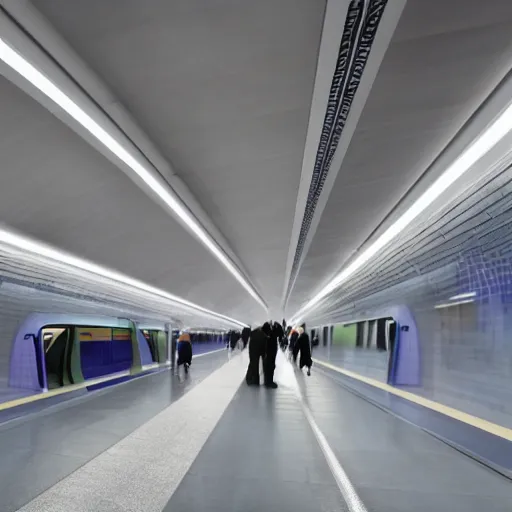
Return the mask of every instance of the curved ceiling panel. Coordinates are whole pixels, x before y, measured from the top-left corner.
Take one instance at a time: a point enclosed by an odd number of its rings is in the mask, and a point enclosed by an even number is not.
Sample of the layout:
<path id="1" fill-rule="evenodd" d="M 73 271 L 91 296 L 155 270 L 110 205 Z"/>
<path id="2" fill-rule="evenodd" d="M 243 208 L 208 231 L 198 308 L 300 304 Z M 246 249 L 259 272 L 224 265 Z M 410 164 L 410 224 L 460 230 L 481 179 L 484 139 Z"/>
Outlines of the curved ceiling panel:
<path id="1" fill-rule="evenodd" d="M 0 179 L 0 219 L 16 229 L 80 256 L 115 269 L 208 308 L 238 319 L 249 317 L 259 307 L 245 292 L 226 270 L 204 250 L 201 244 L 192 237 L 158 205 L 151 200 L 123 173 L 45 109 L 5 79 L 0 78 L 0 100 L 2 104 L 2 115 L 0 119 L 0 153 L 2 157 Z"/>
<path id="2" fill-rule="evenodd" d="M 60 0 L 41 0 L 34 3 L 82 57 L 108 84 L 116 96 L 130 111 L 146 132 L 159 147 L 225 236 L 272 309 L 279 305 L 298 188 L 325 5 L 325 1 L 297 0 L 246 2 L 195 0 L 180 2 L 127 0 L 122 3 L 87 0 L 68 2 Z"/>

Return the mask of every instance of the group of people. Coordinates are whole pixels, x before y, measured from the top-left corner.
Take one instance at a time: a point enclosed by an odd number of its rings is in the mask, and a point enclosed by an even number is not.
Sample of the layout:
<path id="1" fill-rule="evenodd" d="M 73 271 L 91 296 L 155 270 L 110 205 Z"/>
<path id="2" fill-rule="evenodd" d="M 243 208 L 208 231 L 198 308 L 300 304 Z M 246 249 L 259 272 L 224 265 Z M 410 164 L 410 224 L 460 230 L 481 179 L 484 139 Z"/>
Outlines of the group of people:
<path id="1" fill-rule="evenodd" d="M 283 351 L 287 350 L 291 360 L 296 364 L 300 352 L 299 365 L 300 369 L 307 368 L 307 376 L 311 375 L 312 357 L 310 338 L 305 329 L 305 325 L 287 328 L 284 319 L 282 324 L 272 321 L 266 322 L 261 326 L 251 331 L 250 327 L 246 327 L 241 331 L 229 331 L 228 336 L 228 345 L 233 351 L 239 344 L 242 351 L 249 343 L 249 364 L 246 375 L 246 381 L 249 386 L 260 386 L 260 362 L 262 362 L 264 383 L 265 387 L 274 389 L 278 387 L 274 380 L 275 362 L 279 345 Z M 192 362 L 192 345 L 189 333 L 183 331 L 178 339 L 177 347 L 178 357 L 178 367 L 183 366 L 186 374 Z"/>
<path id="2" fill-rule="evenodd" d="M 241 332 L 232 330 L 227 333 L 227 348 L 229 348 L 234 351 L 238 346 L 241 350 L 245 349 L 249 341 L 251 330 L 249 327 L 245 327 Z"/>
<path id="3" fill-rule="evenodd" d="M 183 366 L 185 373 L 188 373 L 190 365 L 192 364 L 192 356 L 193 354 L 191 337 L 189 333 L 183 330 L 179 336 L 177 342 L 177 350 L 178 358 L 177 362 L 178 368 Z M 251 334 L 251 330 L 249 327 L 245 327 L 242 331 L 230 331 L 227 333 L 228 347 L 234 350 L 238 347 L 243 350 L 247 347 Z"/>
<path id="4" fill-rule="evenodd" d="M 307 367 L 307 374 L 310 375 L 312 363 L 310 339 L 305 330 L 305 325 L 295 328 L 286 328 L 286 323 L 284 319 L 282 324 L 275 322 L 265 322 L 262 326 L 257 328 L 250 332 L 249 353 L 249 364 L 246 376 L 246 381 L 249 386 L 260 386 L 260 361 L 262 362 L 263 368 L 264 385 L 268 388 L 274 389 L 278 387 L 274 380 L 275 362 L 279 345 L 285 351 L 289 344 L 289 352 L 295 364 L 300 351 L 299 365 L 301 369 Z"/>
<path id="5" fill-rule="evenodd" d="M 299 366 L 301 369 L 306 367 L 308 376 L 311 376 L 312 357 L 311 359 L 311 345 L 309 336 L 305 330 L 305 325 L 288 329 L 288 337 L 287 337 L 289 344 L 288 348 L 290 356 L 295 364 L 300 352 Z M 286 350 L 286 341 L 283 350 Z"/>

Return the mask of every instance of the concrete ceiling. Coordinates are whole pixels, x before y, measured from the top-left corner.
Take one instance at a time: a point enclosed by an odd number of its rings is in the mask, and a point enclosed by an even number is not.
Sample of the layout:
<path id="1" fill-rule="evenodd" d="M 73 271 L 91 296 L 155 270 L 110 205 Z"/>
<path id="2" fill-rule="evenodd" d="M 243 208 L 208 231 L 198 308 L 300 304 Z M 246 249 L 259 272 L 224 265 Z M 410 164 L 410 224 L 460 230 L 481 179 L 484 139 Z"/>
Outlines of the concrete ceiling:
<path id="1" fill-rule="evenodd" d="M 292 234 L 296 212 L 299 218 L 305 207 L 298 194 L 304 175 L 303 162 L 312 106 L 326 1 L 312 0 L 262 0 L 258 2 L 229 0 L 32 0 L 32 4 L 112 92 L 112 102 L 123 106 L 163 155 L 222 234 L 272 311 L 279 311 L 289 257 L 295 250 Z M 287 305 L 291 314 L 343 265 L 393 210 L 511 67 L 512 4 L 505 0 L 408 0 L 384 57 L 359 119 L 351 119 L 355 132 L 333 182 L 323 193 L 326 200 Z M 2 113 L 0 120 L 0 220 L 26 233 L 157 286 L 220 313 L 248 322 L 262 318 L 262 309 L 197 240 L 115 166 L 46 109 L 7 80 L 0 78 Z M 342 16 L 334 49 L 337 54 L 344 23 Z M 320 78 L 331 83 L 333 68 Z M 78 76 L 72 76 L 93 96 Z M 7 8 L 17 2 L 1 1 Z"/>
<path id="2" fill-rule="evenodd" d="M 240 286 L 220 264 L 207 253 L 199 242 L 191 236 L 159 206 L 138 189 L 124 174 L 50 113 L 7 80 L 0 78 L 0 97 L 2 101 L 2 115 L 0 119 L 0 152 L 2 156 L 0 178 L 0 218 L 5 223 L 25 233 L 80 256 L 118 270 L 208 308 L 223 313 L 228 312 L 239 317 L 256 312 L 259 307 L 247 294 L 242 295 Z M 241 295 L 247 302 L 240 302 Z"/>
<path id="3" fill-rule="evenodd" d="M 307 256 L 304 261 L 288 305 L 289 312 L 293 313 L 343 267 L 424 173 L 510 69 L 512 65 L 512 41 L 509 36 L 512 29 L 512 3 L 502 0 L 479 1 L 475 0 L 408 0 L 378 73 L 333 187 Z"/>
<path id="4" fill-rule="evenodd" d="M 325 6 L 325 0 L 267 0 L 256 2 L 188 0 L 171 2 L 164 0 L 81 1 L 43 0 L 34 3 L 86 61 L 105 81 L 167 158 L 226 238 L 272 309 L 279 304 L 299 182 Z"/>

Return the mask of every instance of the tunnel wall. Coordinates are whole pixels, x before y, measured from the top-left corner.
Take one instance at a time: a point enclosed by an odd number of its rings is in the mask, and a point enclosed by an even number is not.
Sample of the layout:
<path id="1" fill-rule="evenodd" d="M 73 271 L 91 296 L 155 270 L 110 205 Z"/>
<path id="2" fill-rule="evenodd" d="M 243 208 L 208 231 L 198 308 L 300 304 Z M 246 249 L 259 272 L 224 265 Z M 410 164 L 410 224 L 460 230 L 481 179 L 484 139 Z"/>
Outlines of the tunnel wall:
<path id="1" fill-rule="evenodd" d="M 98 318 L 107 316 L 123 318 L 127 318 L 127 312 L 104 304 L 83 300 L 13 283 L 0 282 L 0 393 L 9 387 L 9 373 L 14 340 L 23 322 L 33 313 L 87 315 L 93 315 Z M 139 320 L 144 321 L 144 317 Z"/>
<path id="2" fill-rule="evenodd" d="M 423 385 L 416 391 L 426 397 L 504 426 L 512 428 L 512 261 L 501 253 L 472 250 L 461 253 L 457 265 L 448 267 L 446 272 L 426 282 L 410 296 L 411 308 L 417 323 L 421 339 Z M 468 299 L 467 294 L 475 295 Z M 502 250 L 508 249 L 505 244 Z"/>
<path id="3" fill-rule="evenodd" d="M 512 307 L 501 304 L 475 303 L 437 310 L 426 305 L 415 307 L 414 312 L 421 337 L 423 384 L 416 392 L 425 397 L 507 427 L 512 429 Z"/>
<path id="4" fill-rule="evenodd" d="M 388 353 L 379 351 L 375 349 L 359 348 L 355 347 L 333 346 L 330 351 L 329 358 L 332 363 L 340 366 L 347 370 L 354 372 L 363 376 L 372 378 L 383 382 L 387 382 L 387 369 Z"/>
<path id="5" fill-rule="evenodd" d="M 418 384 L 405 387 L 408 391 L 492 422 L 512 428 L 512 266 L 507 259 L 492 256 L 475 258 L 462 254 L 457 264 L 451 264 L 436 271 L 401 283 L 351 305 L 351 311 L 344 315 L 343 321 L 365 317 L 376 317 L 384 311 L 390 312 L 395 304 L 401 304 L 408 309 L 417 331 L 418 350 L 414 357 L 401 361 L 397 384 L 403 384 L 405 373 L 410 372 L 416 357 L 418 364 Z M 351 352 L 343 361 L 338 357 L 344 367 L 370 377 L 378 378 L 381 373 L 372 361 L 377 356 L 366 351 Z M 473 292 L 475 297 L 462 300 L 452 298 Z M 410 332 L 400 332 L 402 352 L 405 338 Z M 477 260 L 477 263 L 468 264 L 468 260 Z M 403 317 L 398 321 L 404 326 Z"/>

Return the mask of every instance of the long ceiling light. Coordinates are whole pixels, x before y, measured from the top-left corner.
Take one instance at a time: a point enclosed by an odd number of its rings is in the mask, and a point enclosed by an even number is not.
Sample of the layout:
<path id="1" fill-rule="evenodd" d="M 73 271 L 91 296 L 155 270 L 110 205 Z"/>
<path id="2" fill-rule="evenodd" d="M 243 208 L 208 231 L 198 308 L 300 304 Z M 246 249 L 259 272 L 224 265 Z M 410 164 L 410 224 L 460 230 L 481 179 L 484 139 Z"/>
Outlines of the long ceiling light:
<path id="1" fill-rule="evenodd" d="M 463 300 L 455 302 L 446 303 L 440 304 L 434 306 L 435 309 L 442 309 L 449 308 L 455 306 L 472 303 L 476 301 L 473 299 L 466 299 L 468 300 Z"/>
<path id="2" fill-rule="evenodd" d="M 512 105 L 509 105 L 485 131 L 468 147 L 460 155 L 430 187 L 421 195 L 405 213 L 380 236 L 349 265 L 345 268 L 299 310 L 294 316 L 291 323 L 296 323 L 308 312 L 312 310 L 324 298 L 365 265 L 368 261 L 401 232 L 457 180 L 465 173 L 481 158 L 512 130 Z"/>
<path id="3" fill-rule="evenodd" d="M 212 311 L 143 282 L 116 271 L 52 247 L 46 244 L 31 239 L 3 228 L 0 228 L 0 242 L 12 247 L 28 252 L 34 255 L 38 258 L 46 258 L 88 272 L 98 275 L 129 286 L 152 295 L 172 301 L 180 305 L 191 309 L 197 313 L 239 326 L 245 327 L 246 324 L 230 317 Z"/>
<path id="4" fill-rule="evenodd" d="M 192 231 L 197 237 L 213 254 L 261 306 L 267 310 L 267 305 L 241 273 L 193 217 L 151 173 L 148 169 L 135 158 L 113 137 L 95 121 L 68 96 L 23 57 L 0 38 L 0 59 L 22 76 L 54 102 L 89 132 L 110 151 L 137 174 L 144 182 Z"/>
<path id="5" fill-rule="evenodd" d="M 472 298 L 476 297 L 477 294 L 476 291 L 471 291 L 473 292 L 467 292 L 452 296 L 449 299 L 450 301 L 457 300 Z"/>

